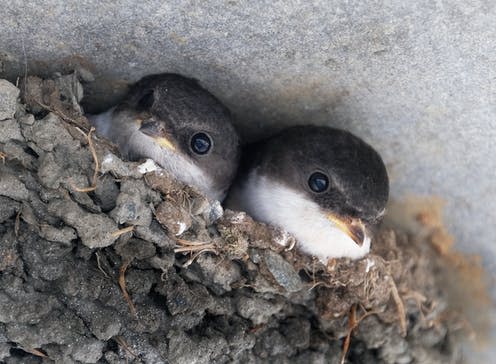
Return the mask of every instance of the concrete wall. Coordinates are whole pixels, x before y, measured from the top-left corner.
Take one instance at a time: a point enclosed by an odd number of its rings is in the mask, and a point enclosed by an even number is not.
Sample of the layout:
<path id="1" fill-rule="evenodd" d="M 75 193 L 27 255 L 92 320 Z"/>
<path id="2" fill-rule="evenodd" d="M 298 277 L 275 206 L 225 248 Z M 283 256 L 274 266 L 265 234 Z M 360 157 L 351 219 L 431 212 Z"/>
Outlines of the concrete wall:
<path id="1" fill-rule="evenodd" d="M 1 1 L 2 19 L 0 23 L 0 75 L 12 79 L 23 73 L 46 73 L 81 63 L 97 76 L 86 104 L 91 111 L 112 103 L 124 91 L 126 82 L 135 80 L 146 74 L 168 71 L 194 76 L 230 106 L 236 115 L 239 128 L 249 140 L 271 130 L 298 123 L 313 123 L 337 126 L 350 130 L 373 144 L 385 158 L 392 180 L 392 196 L 397 199 L 409 195 L 437 195 L 447 200 L 446 220 L 460 247 L 467 251 L 483 253 L 486 265 L 496 272 L 496 183 L 496 1 L 344 1 L 161 1 L 43 1 Z"/>

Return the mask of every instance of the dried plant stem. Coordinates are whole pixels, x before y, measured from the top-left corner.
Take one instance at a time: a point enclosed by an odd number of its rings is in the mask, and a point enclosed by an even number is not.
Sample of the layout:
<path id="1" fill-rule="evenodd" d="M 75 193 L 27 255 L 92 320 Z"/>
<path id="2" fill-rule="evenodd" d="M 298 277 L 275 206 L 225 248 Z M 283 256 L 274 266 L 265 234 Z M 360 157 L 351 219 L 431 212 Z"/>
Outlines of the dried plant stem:
<path id="1" fill-rule="evenodd" d="M 130 309 L 131 313 L 135 318 L 136 316 L 136 310 L 135 306 L 130 297 L 127 291 L 125 277 L 125 273 L 127 269 L 127 268 L 131 262 L 131 260 L 126 260 L 121 266 L 119 270 L 119 277 L 118 282 L 124 297 Z"/>
<path id="2" fill-rule="evenodd" d="M 71 182 L 70 184 L 73 190 L 77 191 L 78 192 L 90 192 L 96 190 L 97 185 L 97 181 L 99 169 L 100 168 L 98 159 L 92 138 L 92 134 L 95 130 L 95 128 L 91 127 L 89 131 L 86 135 L 88 143 L 89 148 L 93 158 L 95 165 L 94 171 L 92 179 L 92 184 L 88 187 L 81 188 L 76 186 Z"/>
<path id="3" fill-rule="evenodd" d="M 396 285 L 393 279 L 391 278 L 390 277 L 391 287 L 391 291 L 393 298 L 394 301 L 397 307 L 398 313 L 399 323 L 402 337 L 406 337 L 407 333 L 406 314 L 405 308 L 402 300 L 400 296 Z"/>
<path id="4" fill-rule="evenodd" d="M 111 235 L 116 238 L 119 237 L 119 236 L 132 231 L 134 230 L 134 226 L 129 226 L 122 229 L 120 229 L 112 233 Z"/>

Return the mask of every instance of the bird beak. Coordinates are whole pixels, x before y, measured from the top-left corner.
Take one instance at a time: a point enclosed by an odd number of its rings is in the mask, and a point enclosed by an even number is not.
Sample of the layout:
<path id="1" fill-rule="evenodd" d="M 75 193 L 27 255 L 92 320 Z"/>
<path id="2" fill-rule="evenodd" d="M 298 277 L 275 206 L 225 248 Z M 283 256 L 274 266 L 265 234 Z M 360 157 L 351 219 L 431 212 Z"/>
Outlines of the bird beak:
<path id="1" fill-rule="evenodd" d="M 136 121 L 140 126 L 139 130 L 146 135 L 147 135 L 154 139 L 155 143 L 156 143 L 162 147 L 175 151 L 176 149 L 170 138 L 165 132 L 163 128 L 159 122 L 152 120 L 148 120 L 136 119 Z"/>
<path id="2" fill-rule="evenodd" d="M 329 214 L 327 216 L 328 220 L 332 222 L 334 226 L 335 226 L 342 231 L 352 239 L 357 245 L 361 247 L 367 238 L 366 229 L 361 220 L 357 219 L 353 219 L 346 221 L 343 219 L 336 217 L 335 215 Z"/>

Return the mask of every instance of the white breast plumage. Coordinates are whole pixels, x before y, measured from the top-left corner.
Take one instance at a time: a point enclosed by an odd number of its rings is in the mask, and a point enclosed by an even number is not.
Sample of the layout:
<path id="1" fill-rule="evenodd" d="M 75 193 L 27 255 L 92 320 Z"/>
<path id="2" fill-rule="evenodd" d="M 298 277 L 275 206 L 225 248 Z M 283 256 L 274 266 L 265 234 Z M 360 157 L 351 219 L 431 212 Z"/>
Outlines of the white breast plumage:
<path id="1" fill-rule="evenodd" d="M 247 181 L 235 192 L 234 200 L 242 201 L 246 212 L 258 220 L 278 226 L 293 234 L 298 240 L 297 246 L 304 252 L 315 256 L 325 263 L 330 258 L 348 257 L 354 259 L 361 258 L 369 252 L 370 246 L 370 238 L 367 238 L 362 246 L 357 245 L 349 236 L 327 219 L 326 215 L 318 205 L 303 194 L 283 185 L 264 176 L 258 175 L 256 169 L 249 174 Z"/>

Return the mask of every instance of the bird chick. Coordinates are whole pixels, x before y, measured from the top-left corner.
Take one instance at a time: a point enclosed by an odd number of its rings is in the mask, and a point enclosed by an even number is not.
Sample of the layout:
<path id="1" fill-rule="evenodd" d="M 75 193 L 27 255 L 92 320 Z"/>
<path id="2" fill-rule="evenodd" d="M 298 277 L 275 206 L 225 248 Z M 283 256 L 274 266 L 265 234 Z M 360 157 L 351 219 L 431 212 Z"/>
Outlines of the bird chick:
<path id="1" fill-rule="evenodd" d="M 125 99 L 118 105 L 101 114 L 89 117 L 98 134 L 108 139 L 117 145 L 121 153 L 130 160 L 145 158 L 151 158 L 180 181 L 197 189 L 211 199 L 223 200 L 235 175 L 240 155 L 238 136 L 233 126 L 229 110 L 216 98 L 194 80 L 175 74 L 159 74 L 145 77 L 132 86 Z"/>
<path id="2" fill-rule="evenodd" d="M 371 240 L 374 230 L 384 214 L 389 192 L 389 185 L 387 172 L 381 157 L 370 145 L 348 132 L 328 127 L 306 126 L 299 126 L 290 128 L 267 140 L 248 146 L 242 158 L 240 172 L 227 198 L 227 207 L 247 212 L 257 220 L 278 226 L 293 234 L 298 241 L 297 246 L 303 252 L 317 257 L 325 263 L 330 258 L 348 257 L 354 259 L 361 258 L 369 252 Z"/>

